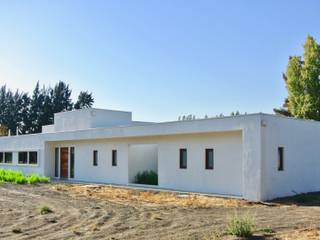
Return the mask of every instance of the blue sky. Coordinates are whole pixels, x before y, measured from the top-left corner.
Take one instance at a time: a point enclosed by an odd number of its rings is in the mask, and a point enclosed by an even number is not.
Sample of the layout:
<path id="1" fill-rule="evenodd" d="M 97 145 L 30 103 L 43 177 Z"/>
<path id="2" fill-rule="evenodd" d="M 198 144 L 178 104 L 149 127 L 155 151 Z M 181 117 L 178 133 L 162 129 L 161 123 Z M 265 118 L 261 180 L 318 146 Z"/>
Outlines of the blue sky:
<path id="1" fill-rule="evenodd" d="M 18 88 L 24 91 L 31 91 L 38 79 L 41 84 L 52 85 L 59 80 L 65 81 L 72 87 L 75 98 L 81 89 L 93 92 L 95 99 L 95 107 L 133 111 L 134 120 L 164 121 L 177 119 L 179 115 L 191 113 L 201 117 L 206 114 L 213 116 L 221 113 L 228 114 L 232 111 L 249 112 L 272 112 L 273 108 L 281 105 L 286 95 L 282 74 L 285 69 L 289 55 L 301 54 L 303 42 L 308 34 L 313 35 L 320 43 L 320 1 L 316 0 L 243 1 L 185 0 L 123 0 L 83 1 L 79 0 L 29 1 L 0 0 L 0 84 L 6 84 L 13 89 Z"/>

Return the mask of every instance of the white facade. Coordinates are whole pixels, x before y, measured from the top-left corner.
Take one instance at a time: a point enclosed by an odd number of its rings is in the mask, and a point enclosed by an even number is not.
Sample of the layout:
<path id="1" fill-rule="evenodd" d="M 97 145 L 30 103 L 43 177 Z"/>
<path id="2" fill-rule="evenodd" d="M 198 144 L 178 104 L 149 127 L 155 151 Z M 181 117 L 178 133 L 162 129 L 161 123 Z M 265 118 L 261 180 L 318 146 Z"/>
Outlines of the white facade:
<path id="1" fill-rule="evenodd" d="M 231 117 L 186 121 L 159 123 L 133 122 L 131 113 L 127 112 L 93 109 L 88 109 L 55 114 L 54 125 L 44 126 L 42 134 L 0 137 L 0 168 L 17 169 L 27 173 L 37 173 L 55 178 L 65 177 L 71 180 L 128 185 L 133 183 L 137 173 L 146 170 L 152 170 L 158 173 L 158 188 L 209 193 L 230 196 L 235 196 L 254 201 L 269 200 L 278 197 L 293 195 L 297 193 L 316 191 L 320 191 L 320 149 L 317 141 L 320 136 L 320 122 L 307 121 L 264 114 L 255 114 Z M 37 164 L 22 163 L 18 152 L 37 152 Z M 208 149 L 213 151 L 213 169 L 206 169 L 206 153 Z M 186 168 L 180 166 L 180 149 L 185 149 L 187 155 Z M 283 148 L 283 170 L 279 171 L 279 147 Z M 12 161 L 6 162 L 4 154 L 12 152 Z M 113 165 L 113 152 L 116 152 L 116 165 Z M 94 166 L 94 157 L 96 162 Z"/>

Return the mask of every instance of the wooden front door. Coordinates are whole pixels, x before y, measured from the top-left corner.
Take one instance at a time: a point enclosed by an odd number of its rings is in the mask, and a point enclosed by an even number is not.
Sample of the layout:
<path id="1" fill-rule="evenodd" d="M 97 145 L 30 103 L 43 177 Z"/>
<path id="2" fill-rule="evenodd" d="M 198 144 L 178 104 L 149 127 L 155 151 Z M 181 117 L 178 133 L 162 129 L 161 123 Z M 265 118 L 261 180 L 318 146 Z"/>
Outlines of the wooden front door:
<path id="1" fill-rule="evenodd" d="M 68 159 L 69 153 L 68 148 L 60 148 L 60 178 L 68 178 Z"/>

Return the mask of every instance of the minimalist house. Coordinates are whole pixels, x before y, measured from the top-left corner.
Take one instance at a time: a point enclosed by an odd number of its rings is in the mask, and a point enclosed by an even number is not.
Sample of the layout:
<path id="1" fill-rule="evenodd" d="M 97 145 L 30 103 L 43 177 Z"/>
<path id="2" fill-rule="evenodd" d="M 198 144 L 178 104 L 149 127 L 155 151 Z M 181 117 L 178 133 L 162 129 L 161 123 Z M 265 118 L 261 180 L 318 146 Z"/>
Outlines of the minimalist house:
<path id="1" fill-rule="evenodd" d="M 128 185 L 133 184 L 137 173 L 147 170 L 152 170 L 158 173 L 158 187 L 160 188 L 235 196 L 254 201 L 271 199 L 303 192 L 320 191 L 320 122 L 308 121 L 264 114 L 255 114 L 198 120 L 152 123 L 132 121 L 132 114 L 129 112 L 95 109 L 76 110 L 54 114 L 54 125 L 44 126 L 42 134 L 0 137 L 0 168 L 20 170 L 26 173 L 37 173 L 59 179 L 67 179 L 79 181 Z"/>

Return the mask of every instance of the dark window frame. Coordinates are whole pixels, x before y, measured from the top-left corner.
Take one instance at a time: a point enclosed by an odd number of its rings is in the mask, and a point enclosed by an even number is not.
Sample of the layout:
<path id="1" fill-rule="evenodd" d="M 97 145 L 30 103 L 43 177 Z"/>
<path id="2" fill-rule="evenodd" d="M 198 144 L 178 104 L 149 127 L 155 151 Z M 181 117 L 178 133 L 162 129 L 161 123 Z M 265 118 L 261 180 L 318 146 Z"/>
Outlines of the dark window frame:
<path id="1" fill-rule="evenodd" d="M 214 148 L 209 148 L 205 149 L 205 169 L 208 170 L 214 170 Z M 210 158 L 209 160 L 210 154 L 212 151 L 212 164 L 210 164 Z"/>
<path id="2" fill-rule="evenodd" d="M 26 151 L 20 151 L 22 152 L 18 152 L 18 164 L 21 165 L 26 164 L 24 165 L 28 164 L 28 152 Z M 24 155 L 26 156 L 23 156 Z"/>
<path id="3" fill-rule="evenodd" d="M 284 171 L 284 147 L 280 146 L 282 147 L 278 147 L 278 171 Z"/>
<path id="4" fill-rule="evenodd" d="M 28 164 L 33 165 L 38 165 L 38 152 L 36 151 L 31 151 L 29 152 L 28 153 Z M 35 154 L 35 159 L 33 159 L 32 155 Z M 30 162 L 33 161 L 32 163 Z"/>
<path id="5" fill-rule="evenodd" d="M 70 147 L 70 178 L 74 178 L 75 168 L 75 149 L 74 147 Z"/>
<path id="6" fill-rule="evenodd" d="M 4 163 L 4 153 L 2 152 L 0 152 L 0 163 Z"/>
<path id="7" fill-rule="evenodd" d="M 8 164 L 12 164 L 13 162 L 13 153 L 11 152 L 5 152 L 4 163 Z M 11 156 L 10 159 L 10 161 L 7 160 L 7 156 Z"/>
<path id="8" fill-rule="evenodd" d="M 112 152 L 112 166 L 115 166 L 113 167 L 117 166 L 117 162 L 118 156 L 117 157 L 118 154 L 116 149 L 113 149 Z"/>
<path id="9" fill-rule="evenodd" d="M 60 153 L 59 147 L 56 147 L 55 150 L 55 177 L 58 178 L 59 176 L 59 164 L 60 166 L 59 160 L 60 162 L 59 151 Z"/>
<path id="10" fill-rule="evenodd" d="M 187 149 L 185 148 L 181 148 L 179 152 L 180 156 L 179 157 L 180 162 L 179 160 L 179 168 L 182 169 L 187 169 Z M 185 160 L 184 158 L 185 156 Z"/>
<path id="11" fill-rule="evenodd" d="M 98 166 L 98 150 L 93 150 L 93 166 Z"/>

